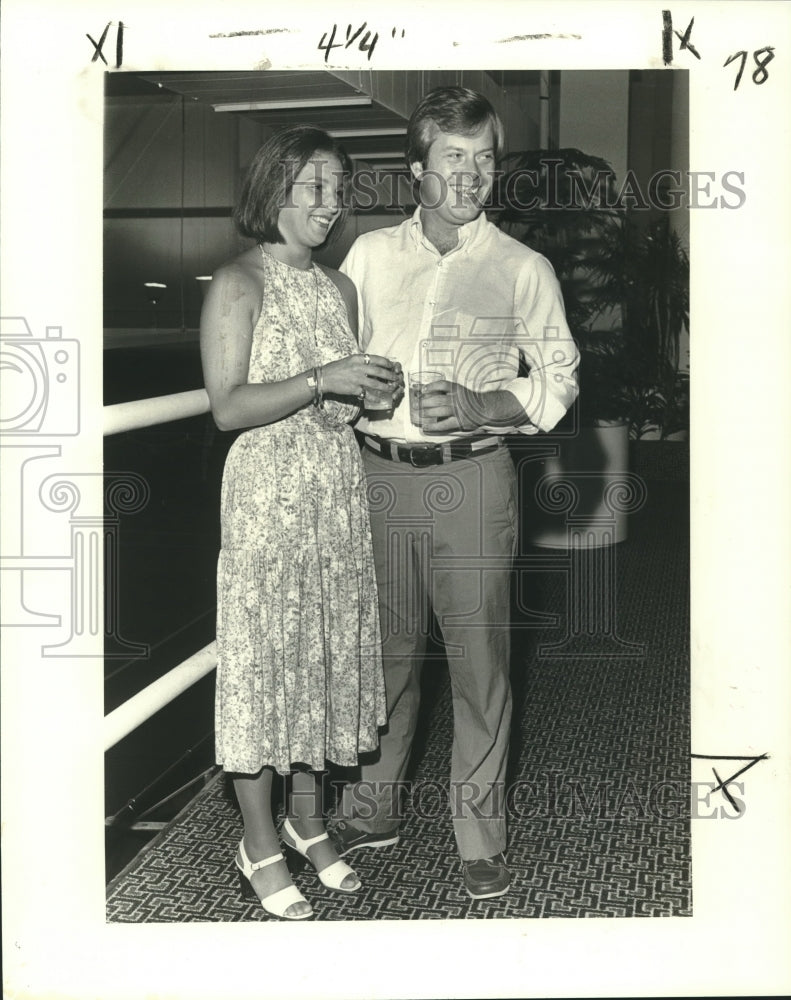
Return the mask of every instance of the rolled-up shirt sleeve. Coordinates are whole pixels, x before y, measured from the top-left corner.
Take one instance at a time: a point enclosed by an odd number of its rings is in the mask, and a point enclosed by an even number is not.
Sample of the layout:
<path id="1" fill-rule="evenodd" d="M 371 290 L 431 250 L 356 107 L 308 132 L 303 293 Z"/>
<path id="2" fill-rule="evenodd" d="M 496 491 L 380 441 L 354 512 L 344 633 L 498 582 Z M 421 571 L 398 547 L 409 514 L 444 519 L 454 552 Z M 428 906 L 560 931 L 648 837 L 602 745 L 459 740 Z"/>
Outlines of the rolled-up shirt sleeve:
<path id="1" fill-rule="evenodd" d="M 579 351 L 567 325 L 562 297 L 558 281 L 549 261 L 540 255 L 534 255 L 520 270 L 515 287 L 514 314 L 516 318 L 515 341 L 529 370 L 527 375 L 515 378 L 502 386 L 516 397 L 525 410 L 529 423 L 515 429 L 519 432 L 527 434 L 552 430 L 570 407 L 578 395 L 577 369 L 579 364 Z"/>

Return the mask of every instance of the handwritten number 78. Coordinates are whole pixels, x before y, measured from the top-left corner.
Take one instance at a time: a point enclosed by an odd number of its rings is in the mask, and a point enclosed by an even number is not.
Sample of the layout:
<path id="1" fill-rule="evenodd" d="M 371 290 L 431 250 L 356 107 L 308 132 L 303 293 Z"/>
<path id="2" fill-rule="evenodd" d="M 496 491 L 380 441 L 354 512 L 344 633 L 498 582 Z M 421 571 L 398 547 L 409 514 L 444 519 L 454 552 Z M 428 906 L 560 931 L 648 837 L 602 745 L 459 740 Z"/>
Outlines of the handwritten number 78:
<path id="1" fill-rule="evenodd" d="M 768 64 L 774 57 L 774 46 L 766 46 L 753 52 L 753 57 L 756 64 L 756 68 L 752 74 L 752 80 L 757 86 L 765 83 L 768 78 L 768 72 L 766 68 Z M 741 63 L 735 81 L 734 90 L 738 89 L 747 62 L 748 54 L 746 51 L 739 51 L 728 58 L 722 66 L 726 66 L 735 60 L 741 58 Z"/>

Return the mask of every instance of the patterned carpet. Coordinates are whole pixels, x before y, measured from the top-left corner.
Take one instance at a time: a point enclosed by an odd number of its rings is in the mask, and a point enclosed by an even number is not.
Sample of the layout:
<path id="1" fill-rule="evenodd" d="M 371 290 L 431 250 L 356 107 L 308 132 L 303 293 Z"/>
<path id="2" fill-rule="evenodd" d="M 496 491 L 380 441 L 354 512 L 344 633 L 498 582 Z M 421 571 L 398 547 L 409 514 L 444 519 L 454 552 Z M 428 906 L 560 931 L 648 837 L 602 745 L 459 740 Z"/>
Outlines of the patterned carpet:
<path id="1" fill-rule="evenodd" d="M 321 920 L 493 919 L 497 918 L 691 916 L 691 870 L 689 824 L 689 610 L 688 487 L 680 475 L 649 482 L 647 503 L 631 518 L 629 540 L 609 549 L 584 553 L 577 568 L 588 580 L 612 576 L 617 616 L 604 643 L 589 619 L 572 636 L 568 606 L 568 563 L 563 557 L 522 547 L 515 613 L 513 671 L 515 718 L 509 781 L 509 864 L 513 873 L 512 891 L 494 900 L 472 901 L 464 891 L 449 817 L 443 802 L 450 759 L 451 705 L 446 666 L 437 650 L 424 671 L 423 720 L 407 817 L 398 846 L 357 852 L 352 857 L 365 888 L 352 897 L 325 891 L 311 869 L 294 877 Z M 240 900 L 232 859 L 241 831 L 240 812 L 221 773 L 107 888 L 107 920 L 117 922 L 249 921 L 270 919 L 261 908 Z"/>

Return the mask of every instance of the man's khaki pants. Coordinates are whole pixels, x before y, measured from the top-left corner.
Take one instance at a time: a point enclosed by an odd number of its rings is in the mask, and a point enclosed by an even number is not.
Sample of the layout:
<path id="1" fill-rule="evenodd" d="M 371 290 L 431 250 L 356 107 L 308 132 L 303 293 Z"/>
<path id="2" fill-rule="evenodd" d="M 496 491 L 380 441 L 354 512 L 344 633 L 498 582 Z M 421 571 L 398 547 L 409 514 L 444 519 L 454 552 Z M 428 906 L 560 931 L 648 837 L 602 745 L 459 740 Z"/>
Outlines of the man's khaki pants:
<path id="1" fill-rule="evenodd" d="M 490 857 L 506 849 L 505 778 L 511 717 L 510 660 L 510 582 L 516 535 L 516 476 L 508 450 L 501 446 L 496 452 L 421 469 L 381 458 L 364 449 L 382 625 L 388 725 L 382 734 L 377 760 L 362 767 L 360 781 L 345 787 L 339 813 L 363 831 L 382 833 L 395 830 L 400 822 L 400 797 L 415 732 L 419 705 L 420 677 L 430 624 L 429 606 L 434 611 L 445 645 L 451 683 L 454 722 L 449 803 L 458 848 L 463 861 Z"/>

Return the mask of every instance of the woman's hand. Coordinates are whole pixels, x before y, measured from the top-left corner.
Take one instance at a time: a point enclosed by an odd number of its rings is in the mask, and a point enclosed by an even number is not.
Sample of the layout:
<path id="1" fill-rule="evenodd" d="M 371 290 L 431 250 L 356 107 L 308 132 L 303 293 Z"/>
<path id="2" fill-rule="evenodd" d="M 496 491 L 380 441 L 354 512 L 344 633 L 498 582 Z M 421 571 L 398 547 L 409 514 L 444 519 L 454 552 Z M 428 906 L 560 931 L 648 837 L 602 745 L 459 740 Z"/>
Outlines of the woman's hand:
<path id="1" fill-rule="evenodd" d="M 384 357 L 366 354 L 354 354 L 323 366 L 323 392 L 337 395 L 364 398 L 365 391 L 384 388 L 389 389 L 403 385 L 403 376 L 398 365 Z"/>

